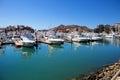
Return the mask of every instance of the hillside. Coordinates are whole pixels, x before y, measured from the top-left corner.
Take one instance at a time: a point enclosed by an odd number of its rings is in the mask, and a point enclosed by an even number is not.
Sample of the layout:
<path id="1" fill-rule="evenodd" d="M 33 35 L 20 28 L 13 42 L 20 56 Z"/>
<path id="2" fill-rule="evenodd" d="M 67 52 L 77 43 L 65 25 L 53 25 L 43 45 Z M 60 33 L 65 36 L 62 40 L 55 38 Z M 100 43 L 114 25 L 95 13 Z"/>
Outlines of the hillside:
<path id="1" fill-rule="evenodd" d="M 88 32 L 92 30 L 86 26 L 73 25 L 60 25 L 56 27 L 49 30 L 53 30 L 59 32 L 66 32 L 67 33 L 79 31 L 77 32 Z"/>

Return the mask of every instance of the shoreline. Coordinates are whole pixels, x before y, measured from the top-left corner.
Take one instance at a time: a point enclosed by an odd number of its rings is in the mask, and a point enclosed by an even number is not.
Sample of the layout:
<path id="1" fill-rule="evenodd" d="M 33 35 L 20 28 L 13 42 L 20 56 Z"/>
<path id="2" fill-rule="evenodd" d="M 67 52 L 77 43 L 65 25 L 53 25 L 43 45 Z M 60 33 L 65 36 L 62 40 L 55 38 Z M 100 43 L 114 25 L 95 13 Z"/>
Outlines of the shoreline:
<path id="1" fill-rule="evenodd" d="M 120 58 L 118 61 L 104 66 L 103 65 L 102 69 L 100 69 L 94 72 L 92 72 L 88 74 L 84 75 L 84 74 L 80 77 L 74 77 L 69 80 L 116 80 L 117 76 L 120 75 Z"/>

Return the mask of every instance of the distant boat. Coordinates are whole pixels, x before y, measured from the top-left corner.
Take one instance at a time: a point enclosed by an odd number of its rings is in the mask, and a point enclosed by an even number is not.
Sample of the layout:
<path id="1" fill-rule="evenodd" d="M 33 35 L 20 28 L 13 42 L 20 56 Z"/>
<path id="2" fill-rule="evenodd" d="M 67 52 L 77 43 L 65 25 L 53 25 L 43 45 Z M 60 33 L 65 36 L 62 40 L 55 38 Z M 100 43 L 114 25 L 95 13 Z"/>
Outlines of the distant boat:
<path id="1" fill-rule="evenodd" d="M 58 44 L 59 45 L 64 43 L 64 40 L 58 37 L 53 35 L 49 35 L 48 37 L 44 37 L 44 41 L 41 41 L 48 44 Z"/>
<path id="2" fill-rule="evenodd" d="M 89 41 L 89 37 L 82 35 L 74 35 L 72 39 L 73 42 L 78 42 Z"/>

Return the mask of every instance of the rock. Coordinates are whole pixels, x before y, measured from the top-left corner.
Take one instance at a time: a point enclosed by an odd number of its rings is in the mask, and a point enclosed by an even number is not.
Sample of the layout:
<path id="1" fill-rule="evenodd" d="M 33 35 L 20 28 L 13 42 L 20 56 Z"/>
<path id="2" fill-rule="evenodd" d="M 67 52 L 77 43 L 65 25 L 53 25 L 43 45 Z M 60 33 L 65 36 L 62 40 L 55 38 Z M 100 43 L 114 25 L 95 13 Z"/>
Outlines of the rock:
<path id="1" fill-rule="evenodd" d="M 111 80 L 112 77 L 116 74 L 119 69 L 120 71 L 120 59 L 119 61 L 113 64 L 107 66 L 105 65 L 102 69 L 98 71 L 85 76 L 81 79 L 74 78 L 71 80 Z"/>
<path id="2" fill-rule="evenodd" d="M 111 66 L 109 67 L 111 71 L 112 70 L 114 69 L 114 66 Z"/>
<path id="3" fill-rule="evenodd" d="M 104 75 L 104 73 L 101 73 L 97 76 L 100 78 L 102 78 Z"/>
<path id="4" fill-rule="evenodd" d="M 79 79 L 75 77 L 70 80 L 77 80 Z"/>
<path id="5" fill-rule="evenodd" d="M 106 70 L 107 71 L 110 69 L 107 67 Z"/>

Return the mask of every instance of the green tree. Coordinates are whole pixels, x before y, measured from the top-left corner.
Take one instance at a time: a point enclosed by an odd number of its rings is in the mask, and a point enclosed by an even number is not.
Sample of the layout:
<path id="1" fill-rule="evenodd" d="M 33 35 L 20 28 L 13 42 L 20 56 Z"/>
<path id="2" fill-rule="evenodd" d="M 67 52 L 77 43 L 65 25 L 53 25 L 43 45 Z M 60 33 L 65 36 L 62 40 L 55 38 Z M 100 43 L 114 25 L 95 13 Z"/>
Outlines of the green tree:
<path id="1" fill-rule="evenodd" d="M 107 25 L 109 24 L 105 25 L 105 32 L 109 34 L 111 31 L 111 25 Z"/>

